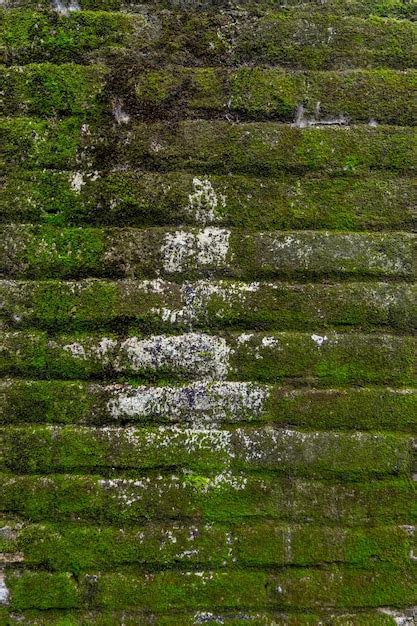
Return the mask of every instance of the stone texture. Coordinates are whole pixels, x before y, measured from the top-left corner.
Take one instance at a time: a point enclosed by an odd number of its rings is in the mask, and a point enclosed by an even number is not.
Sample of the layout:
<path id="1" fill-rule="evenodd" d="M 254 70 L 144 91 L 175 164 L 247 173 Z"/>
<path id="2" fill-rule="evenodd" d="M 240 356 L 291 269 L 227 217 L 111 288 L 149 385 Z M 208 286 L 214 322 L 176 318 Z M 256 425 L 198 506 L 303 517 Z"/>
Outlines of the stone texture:
<path id="1" fill-rule="evenodd" d="M 416 622 L 417 499 L 416 185 L 417 4 L 400 0 L 158 0 L 5 0 L 0 10 L 1 150 L 0 339 L 0 624 L 32 626 L 188 626 L 209 623 L 236 626 L 413 626 Z"/>

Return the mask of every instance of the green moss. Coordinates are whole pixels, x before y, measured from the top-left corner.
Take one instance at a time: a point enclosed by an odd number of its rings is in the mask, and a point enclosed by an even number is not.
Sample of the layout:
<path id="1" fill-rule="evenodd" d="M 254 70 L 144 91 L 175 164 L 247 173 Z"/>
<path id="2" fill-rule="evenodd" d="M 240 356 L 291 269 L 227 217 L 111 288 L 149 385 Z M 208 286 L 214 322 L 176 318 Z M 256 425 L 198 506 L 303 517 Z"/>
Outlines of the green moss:
<path id="1" fill-rule="evenodd" d="M 67 17 L 49 12 L 7 10 L 4 20 L 3 46 L 7 63 L 47 60 L 55 62 L 85 61 L 93 50 L 105 51 L 112 47 L 123 48 L 135 60 L 138 51 L 143 50 L 148 58 L 176 63 L 201 63 L 217 65 L 223 63 L 239 65 L 245 62 L 287 66 L 310 69 L 336 69 L 348 67 L 380 67 L 405 68 L 415 66 L 415 29 L 411 22 L 376 17 L 366 20 L 355 17 L 305 13 L 296 10 L 278 13 L 269 12 L 258 16 L 244 15 L 239 19 L 223 12 L 209 13 L 205 12 L 159 13 L 160 29 L 155 29 L 142 14 L 134 16 L 122 12 L 84 11 L 71 12 Z"/>
<path id="2" fill-rule="evenodd" d="M 27 259 L 30 266 L 36 268 L 35 273 L 39 275 L 43 274 L 47 271 L 57 271 L 62 275 L 72 275 L 81 269 L 81 273 L 87 273 L 96 267 L 101 260 L 104 248 L 104 239 L 103 234 L 95 230 L 85 229 L 76 229 L 60 232 L 58 238 L 56 231 L 52 229 L 42 229 L 41 241 L 33 241 L 27 248 Z M 80 260 L 82 265 L 80 269 Z"/>
<path id="3" fill-rule="evenodd" d="M 167 104 L 171 99 L 175 97 L 176 92 L 181 88 L 182 83 L 186 78 L 188 72 L 180 68 L 176 68 L 171 70 L 151 70 L 147 73 L 142 72 L 134 79 L 135 88 L 135 92 L 139 105 L 145 109 L 149 108 L 154 109 Z"/>
<path id="4" fill-rule="evenodd" d="M 324 4 L 318 0 L 309 1 L 307 6 L 303 0 L 289 0 L 282 2 L 275 0 L 260 0 L 266 7 L 270 5 L 276 7 L 279 3 L 290 7 L 300 5 L 304 10 L 308 9 L 314 13 L 315 11 L 324 13 L 348 15 L 355 15 L 367 17 L 371 15 L 397 18 L 404 19 L 413 19 L 417 18 L 416 9 L 413 3 L 406 3 L 402 0 L 329 0 Z M 255 3 L 259 6 L 259 2 Z"/>
<path id="5" fill-rule="evenodd" d="M 279 425 L 313 429 L 317 431 L 338 429 L 395 431 L 414 432 L 416 425 L 416 413 L 417 394 L 411 389 L 387 389 L 383 387 L 366 388 L 312 389 L 294 389 L 277 385 L 266 388 L 269 394 L 261 414 L 255 414 L 249 410 L 238 415 L 225 413 L 223 422 L 272 421 Z M 108 402 L 112 398 L 111 390 L 104 385 L 88 384 L 84 382 L 18 380 L 4 379 L 1 386 L 1 419 L 3 424 L 12 424 L 21 422 L 44 423 L 66 423 L 99 425 L 114 421 L 108 407 Z M 172 422 L 172 416 L 162 411 L 148 416 L 141 412 L 130 417 L 130 421 L 146 422 L 150 420 Z M 131 393 L 135 388 L 122 386 L 120 393 Z"/>
<path id="6" fill-rule="evenodd" d="M 404 0 L 329 0 L 324 4 L 319 0 L 240 0 L 238 5 L 258 15 L 269 9 L 284 11 L 292 11 L 296 8 L 303 14 L 305 18 L 320 14 L 340 15 L 344 16 L 348 15 L 366 17 L 373 15 L 406 19 L 416 19 L 416 9 L 413 3 L 404 2 Z M 144 4 L 150 4 L 154 10 L 169 9 L 201 9 L 214 12 L 218 7 L 218 0 L 180 0 L 146 0 Z M 124 3 L 119 0 L 80 0 L 79 4 L 83 10 L 103 10 L 114 11 L 126 9 L 135 10 L 129 2 Z M 8 8 L 16 7 L 25 8 L 29 7 L 50 9 L 50 4 L 45 0 L 8 0 L 7 4 Z M 225 4 L 227 8 L 232 8 L 237 4 L 233 0 Z"/>
<path id="7" fill-rule="evenodd" d="M 1 200 L 4 207 L 3 221 L 9 221 L 40 222 L 57 225 L 69 225 L 83 223 L 88 217 L 89 207 L 87 207 L 85 199 L 70 186 L 74 175 L 66 172 L 41 171 L 33 172 L 27 171 L 20 174 L 12 171 L 1 193 Z"/>
<path id="8" fill-rule="evenodd" d="M 23 374 L 30 372 L 34 373 L 38 373 L 46 368 L 47 358 L 47 349 L 45 337 L 38 333 L 28 333 L 25 338 L 17 333 L 3 334 L 3 340 L 1 348 L 1 366 L 0 370 L 3 374 L 7 371 L 12 374 L 16 372 Z"/>
<path id="9" fill-rule="evenodd" d="M 65 168 L 69 166 L 75 167 L 77 162 L 77 155 L 82 145 L 82 121 L 77 118 L 69 118 L 62 120 L 43 121 L 29 118 L 3 118 L 1 122 L 1 132 L 3 140 L 3 148 L 4 162 L 14 166 L 24 162 L 26 167 L 46 167 Z"/>
<path id="10" fill-rule="evenodd" d="M 198 565 L 207 569 L 227 565 L 262 567 L 293 565 L 309 566 L 318 564 L 349 563 L 362 567 L 371 566 L 376 562 L 389 562 L 397 566 L 403 566 L 408 563 L 412 540 L 408 532 L 400 527 L 379 527 L 367 529 L 357 529 L 293 525 L 283 526 L 274 522 L 260 522 L 229 526 L 162 522 L 119 529 L 113 527 L 62 523 L 58 524 L 28 524 L 17 530 L 17 538 L 5 546 L 5 551 L 22 551 L 27 567 L 44 567 L 53 571 L 70 571 L 76 575 L 89 570 L 113 571 L 117 567 L 146 564 L 150 567 L 185 565 L 189 567 Z"/>
<path id="11" fill-rule="evenodd" d="M 379 528 L 368 532 L 364 530 L 359 531 L 355 534 L 348 536 L 344 548 L 345 559 L 350 562 L 363 564 L 378 560 L 395 562 L 399 567 L 403 567 L 409 562 L 412 539 L 409 533 L 405 530 L 401 528 L 394 529 L 383 528 Z M 309 538 L 305 537 L 307 544 Z"/>
<path id="12" fill-rule="evenodd" d="M 98 582 L 95 602 L 105 607 L 117 608 L 138 606 L 146 610 L 161 612 L 167 611 L 174 606 L 178 609 L 199 608 L 208 608 L 213 605 L 239 609 L 243 607 L 248 608 L 265 604 L 266 597 L 267 575 L 262 572 L 237 571 L 230 574 L 225 572 L 189 573 L 171 572 L 167 571 L 145 577 L 130 577 L 122 574 L 108 575 L 101 575 Z M 88 583 L 87 579 L 84 584 Z"/>
<path id="13" fill-rule="evenodd" d="M 175 458 L 175 465 L 200 470 L 222 469 L 225 465 L 237 469 L 266 468 L 285 473 L 291 467 L 294 473 L 299 474 L 331 476 L 340 475 L 357 477 L 368 474 L 410 474 L 410 440 L 393 435 L 369 435 L 351 436 L 347 435 L 294 433 L 292 437 L 275 432 L 272 444 L 269 440 L 271 430 L 249 430 L 224 435 L 228 442 L 218 437 L 178 430 L 161 431 L 149 428 L 131 432 L 128 437 L 120 430 L 108 431 L 104 434 L 93 430 L 32 428 L 25 431 L 21 429 L 5 430 L 1 433 L 4 449 L 4 464 L 7 469 L 22 472 L 46 472 L 113 467 L 121 469 L 171 467 Z M 193 476 L 191 485 L 204 488 L 209 483 L 208 479 Z"/>
<path id="14" fill-rule="evenodd" d="M 128 43 L 134 29 L 137 29 L 138 38 L 140 42 L 140 32 L 143 36 L 147 21 L 141 16 L 132 17 L 123 13 L 111 13 L 99 11 L 76 11 L 63 16 L 55 12 L 42 12 L 27 10 L 9 10 L 4 12 L 1 43 L 5 50 L 5 58 L 7 63 L 26 63 L 34 60 L 38 62 L 43 60 L 58 63 L 64 63 L 70 61 L 80 62 L 84 60 L 87 54 L 99 48 L 106 46 L 118 46 Z"/>
<path id="15" fill-rule="evenodd" d="M 2 255 L 3 273 L 15 278 L 65 278 L 90 276 L 150 278 L 165 276 L 171 279 L 181 276 L 190 280 L 207 276 L 232 277 L 241 279 L 283 277 L 366 277 L 412 280 L 416 275 L 415 252 L 415 236 L 407 233 L 393 233 L 375 234 L 312 232 L 263 233 L 234 230 L 228 233 L 224 256 L 214 256 L 210 250 L 210 255 L 201 254 L 201 230 L 183 229 L 189 248 L 187 260 L 168 265 L 166 259 L 177 258 L 179 248 L 178 237 L 173 229 L 58 228 L 50 226 L 12 225 L 2 228 L 4 240 Z"/>
<path id="16" fill-rule="evenodd" d="M 202 563 L 220 566 L 228 557 L 227 535 L 224 528 L 198 525 L 194 528 L 183 524 L 155 523 L 150 525 L 131 528 L 116 529 L 111 527 L 81 526 L 76 524 L 43 525 L 28 525 L 19 535 L 19 547 L 24 552 L 26 564 L 33 566 L 44 566 L 49 569 L 61 571 L 70 571 L 76 574 L 89 569 L 98 569 L 111 570 L 115 567 L 121 567 L 131 564 L 153 566 Z"/>
<path id="17" fill-rule="evenodd" d="M 327 571 L 323 570 L 309 571 L 306 576 L 306 571 L 294 569 L 276 577 L 274 581 L 278 586 L 282 580 L 283 593 L 271 584 L 270 591 L 270 597 L 274 599 L 277 605 L 283 608 L 308 607 L 324 602 L 330 607 L 345 607 L 355 605 L 356 607 L 401 606 L 414 603 L 416 598 L 417 590 L 415 583 L 415 567 L 403 568 L 396 570 L 389 566 L 381 566 L 368 572 L 359 572 L 354 569 L 333 568 Z"/>
<path id="18" fill-rule="evenodd" d="M 415 337 L 389 335 L 328 332 L 325 338 L 307 333 L 283 332 L 270 335 L 259 333 L 227 336 L 227 344 L 231 351 L 229 368 L 225 375 L 234 380 L 246 380 L 264 382 L 272 382 L 294 379 L 320 382 L 325 387 L 342 384 L 385 384 L 411 386 L 415 385 Z M 145 358 L 138 361 L 129 352 L 126 346 L 121 346 L 122 340 L 112 333 L 106 335 L 78 333 L 70 335 L 60 335 L 50 342 L 44 333 L 9 332 L 4 334 L 2 370 L 4 374 L 40 375 L 44 377 L 73 378 L 105 377 L 111 374 L 129 373 L 146 380 L 192 380 L 201 375 L 215 372 L 217 343 L 208 344 L 205 363 L 202 358 L 186 363 L 181 352 L 187 344 L 187 335 L 183 338 L 185 343 L 173 344 L 172 352 L 164 352 L 155 365 Z M 155 338 L 147 349 L 151 352 L 158 347 Z"/>
<path id="19" fill-rule="evenodd" d="M 198 176 L 199 180 L 211 187 L 217 200 L 215 211 L 217 224 L 262 229 L 313 229 L 326 228 L 340 230 L 411 229 L 413 225 L 413 207 L 417 200 L 417 188 L 415 179 L 374 172 L 365 176 L 328 177 L 319 174 L 300 176 L 288 174 L 278 174 L 273 178 L 259 178 L 251 176 L 227 175 Z M 195 223 L 195 216 L 189 208 L 189 195 L 195 193 L 194 175 L 182 172 L 160 173 L 142 172 L 100 173 L 99 177 L 89 172 L 83 173 L 79 191 L 71 187 L 75 172 L 49 172 L 19 170 L 8 173 L 0 197 L 4 209 L 0 218 L 4 221 L 40 222 L 61 225 L 93 224 L 148 225 L 187 223 Z M 206 209 L 210 208 L 209 199 L 205 199 Z"/>
<path id="20" fill-rule="evenodd" d="M 320 116 L 324 119 L 342 114 L 349 116 L 354 121 L 368 122 L 371 118 L 381 123 L 393 123 L 399 125 L 405 125 L 412 124 L 412 119 L 416 118 L 415 102 L 410 96 L 417 88 L 417 75 L 416 71 L 398 72 L 387 69 L 379 69 L 370 71 L 365 70 L 338 72 L 319 72 L 315 74 L 308 74 L 306 78 L 308 85 L 303 100 L 306 104 L 307 112 L 314 115 L 317 102 L 320 102 Z"/>
<path id="21" fill-rule="evenodd" d="M 384 66 L 396 68 L 414 67 L 413 51 L 415 47 L 415 32 L 413 23 L 377 18 L 364 20 L 357 17 L 315 13 L 295 8 L 291 11 L 261 13 L 254 18 L 253 13 L 236 20 L 235 16 L 227 16 L 218 12 L 207 17 L 206 12 L 199 16 L 195 14 L 187 15 L 179 32 L 175 33 L 171 19 L 167 17 L 167 23 L 171 22 L 171 29 L 167 28 L 166 38 L 177 43 L 169 49 L 172 55 L 177 52 L 177 47 L 181 44 L 183 56 L 185 51 L 209 64 L 217 65 L 221 61 L 236 65 L 247 62 L 252 64 L 289 66 L 293 68 L 318 69 L 340 69 L 348 67 L 379 67 Z M 175 28 L 179 30 L 177 21 Z"/>
<path id="22" fill-rule="evenodd" d="M 20 378 L 2 380 L 2 518 L 1 551 L 24 553 L 25 563 L 5 569 L 11 604 L 0 611 L 5 624 L 74 626 L 152 623 L 185 626 L 213 612 L 218 622 L 292 625 L 391 624 L 395 619 L 371 608 L 412 606 L 417 603 L 411 526 L 417 522 L 415 487 L 416 454 L 410 447 L 416 424 L 415 310 L 415 221 L 416 107 L 410 96 L 416 89 L 416 30 L 412 21 L 361 17 L 377 14 L 411 18 L 416 7 L 393 0 L 291 2 L 293 9 L 271 0 L 220 9 L 215 0 L 184 4 L 181 11 L 159 11 L 173 2 L 160 0 L 138 13 L 97 11 L 123 8 L 118 0 L 80 0 L 82 10 L 60 15 L 40 0 L 8 0 L 1 43 L 7 119 L 3 120 L 4 206 L 5 237 L 2 257 L 3 329 L 27 328 L 27 332 L 6 332 L 2 345 L 1 374 Z M 226 263 L 205 261 L 195 227 L 184 231 L 193 243 L 184 271 L 165 273 L 173 283 L 163 283 L 164 247 L 180 224 L 232 227 Z M 171 396 L 118 384 L 128 379 L 167 382 L 206 375 L 205 364 L 217 363 L 222 338 L 229 363 L 224 379 L 250 380 L 255 387 L 215 385 L 195 385 L 182 389 L 177 409 Z M 190 322 L 208 333 L 220 329 L 219 343 L 177 349 L 154 340 L 149 352 L 126 350 L 125 337 L 191 330 Z M 321 120 L 343 114 L 364 125 L 345 128 L 300 128 L 256 119 L 293 120 L 302 102 L 306 119 Z M 186 432 L 177 426 L 200 418 L 234 424 Z M 117 97 L 131 116 L 129 124 L 116 124 L 109 109 Z M 231 112 L 253 118 L 254 124 L 195 118 Z M 278 276 L 298 283 L 237 285 L 228 280 L 274 279 Z M 133 415 L 116 410 L 118 398 L 146 403 Z M 131 278 L 158 278 L 158 293 L 150 293 Z M 227 279 L 207 296 L 207 284 L 191 282 L 203 277 Z M 170 321 L 187 304 L 192 317 Z M 78 378 L 109 380 L 113 384 L 79 383 Z M 143 423 L 137 430 L 123 428 L 129 421 Z M 119 428 L 84 428 L 114 422 Z M 371 118 L 388 126 L 364 126 Z M 94 275 L 129 280 L 93 280 Z"/>
<path id="23" fill-rule="evenodd" d="M 388 561 L 403 567 L 409 560 L 411 538 L 407 531 L 398 527 L 383 527 L 351 529 L 340 527 L 306 526 L 282 526 L 272 522 L 263 522 L 253 525 L 246 524 L 235 528 L 233 532 L 233 542 L 237 556 L 237 562 L 253 566 L 290 565 L 310 566 L 319 564 L 348 563 L 361 567 L 371 566 L 377 562 Z"/>
<path id="24" fill-rule="evenodd" d="M 415 290 L 379 283 L 372 285 L 355 283 L 323 286 L 318 284 L 289 285 L 285 283 L 266 284 L 261 282 L 257 290 L 247 292 L 242 283 L 222 281 L 212 296 L 201 301 L 201 319 L 206 320 L 208 325 L 213 328 L 230 326 L 251 329 L 272 328 L 313 329 L 318 325 L 322 328 L 338 326 L 342 328 L 354 327 L 359 328 L 386 326 L 411 329 L 415 326 L 414 313 Z M 386 306 L 387 301 L 391 301 L 391 307 Z M 199 321 L 200 312 L 199 308 L 197 321 Z"/>
<path id="25" fill-rule="evenodd" d="M 31 381 L 19 380 L 9 381 L 5 380 L 2 387 L 2 405 L 1 419 L 2 423 L 11 423 L 15 421 L 49 423 L 60 423 L 83 422 L 88 416 L 92 416 L 94 410 L 99 402 L 98 395 L 92 396 L 85 383 L 62 381 Z"/>
<path id="26" fill-rule="evenodd" d="M 237 111 L 253 118 L 272 117 L 293 122 L 297 115 L 298 107 L 303 106 L 304 121 L 318 124 L 323 121 L 344 117 L 348 120 L 368 122 L 372 119 L 399 125 L 412 124 L 417 112 L 415 102 L 411 95 L 417 89 L 417 75 L 415 71 L 400 72 L 386 69 L 315 72 L 293 72 L 275 68 L 244 67 L 232 70 L 214 68 L 176 69 L 174 73 L 168 70 L 156 70 L 140 74 L 136 88 L 136 94 L 140 105 L 156 108 L 163 105 L 165 114 L 178 114 L 178 110 L 184 109 L 218 112 L 227 111 Z"/>
<path id="27" fill-rule="evenodd" d="M 217 281 L 212 283 L 212 289 L 208 294 L 205 290 L 206 283 L 190 283 L 189 287 L 196 295 L 192 312 L 186 296 L 177 283 L 161 282 L 159 290 L 151 290 L 147 281 L 120 280 L 114 281 L 88 279 L 83 281 L 0 281 L 0 294 L 3 300 L 3 325 L 14 328 L 39 327 L 53 330 L 86 329 L 134 329 L 138 332 L 154 332 L 164 330 L 188 330 L 189 317 L 192 313 L 194 328 L 210 329 L 237 328 L 312 330 L 318 325 L 322 328 L 354 328 L 361 329 L 392 328 L 412 331 L 416 324 L 415 303 L 417 288 L 409 284 L 367 283 L 354 283 L 319 285 L 315 284 L 259 283 L 256 289 L 248 290 L 245 283 L 236 281 Z M 167 317 L 167 310 L 173 313 Z"/>
<path id="28" fill-rule="evenodd" d="M 81 0 L 80 5 L 82 10 L 86 11 L 90 10 L 91 11 L 95 10 L 106 11 L 118 11 L 122 9 L 122 0 Z"/>
<path id="29" fill-rule="evenodd" d="M 18 117 L 2 121 L 5 147 L 5 162 L 17 165 L 25 161 L 26 167 L 39 168 L 43 167 L 93 169 L 98 158 L 102 167 L 118 164 L 140 166 L 163 167 L 170 170 L 183 169 L 222 173 L 226 170 L 237 173 L 268 174 L 285 171 L 302 172 L 309 170 L 325 173 L 356 174 L 365 173 L 373 169 L 384 169 L 402 172 L 415 170 L 417 146 L 415 128 L 376 127 L 362 126 L 347 128 L 322 127 L 314 128 L 301 128 L 269 122 L 232 124 L 228 122 L 199 120 L 180 122 L 174 127 L 166 123 L 135 123 L 123 130 L 119 126 L 86 129 L 76 117 L 50 124 Z"/>
<path id="30" fill-rule="evenodd" d="M 31 608 L 47 609 L 54 608 L 74 608 L 79 606 L 79 596 L 75 582 L 69 574 L 65 573 L 50 574 L 43 572 L 33 572 L 27 571 L 23 573 L 17 572 L 9 572 L 7 575 L 7 584 L 10 590 L 12 608 L 20 610 Z"/>
<path id="31" fill-rule="evenodd" d="M 104 66 L 94 66 L 84 67 L 74 64 L 57 65 L 46 63 L 27 65 L 22 67 L 2 68 L 0 74 L 5 87 L 5 108 L 3 112 L 12 115 L 17 113 L 50 116 L 62 114 L 67 114 L 97 116 L 102 111 L 98 101 L 104 90 L 104 81 L 107 71 Z"/>
<path id="32" fill-rule="evenodd" d="M 254 60 L 294 67 L 310 69 L 341 69 L 346 67 L 383 66 L 396 68 L 413 67 L 413 62 L 405 61 L 415 45 L 415 30 L 413 24 L 374 17 L 366 21 L 353 17 L 341 18 L 335 15 L 316 15 L 313 19 L 296 10 L 285 14 L 268 13 L 260 18 L 256 24 L 244 24 L 239 33 L 234 52 L 239 60 Z"/>
<path id="33" fill-rule="evenodd" d="M 97 330 L 116 329 L 120 332 L 128 330 L 135 333 L 169 330 L 174 326 L 179 329 L 188 329 L 187 319 L 179 317 L 178 324 L 164 317 L 164 310 L 181 311 L 185 304 L 180 287 L 173 283 L 161 283 L 161 289 L 153 288 L 145 281 L 107 281 L 89 279 L 77 281 L 63 282 L 59 281 L 21 282 L 10 283 L 0 282 L 0 293 L 4 299 L 4 325 L 8 319 L 13 327 L 35 326 L 55 331 L 72 329 L 85 330 Z"/>
<path id="34" fill-rule="evenodd" d="M 92 520 L 96 523 L 130 523 L 152 519 L 176 519 L 193 518 L 208 521 L 230 522 L 263 517 L 301 523 L 310 522 L 361 526 L 365 523 L 384 525 L 393 523 L 412 524 L 417 520 L 415 485 L 411 481 L 394 479 L 365 482 L 323 482 L 291 478 L 253 476 L 224 472 L 220 474 L 207 476 L 197 484 L 192 472 L 174 476 L 167 474 L 155 480 L 153 474 L 138 477 L 137 470 L 130 479 L 120 477 L 106 480 L 93 476 L 68 475 L 34 476 L 3 475 L 3 497 L 0 510 L 12 514 L 17 514 L 34 521 Z"/>
<path id="35" fill-rule="evenodd" d="M 82 327 L 87 324 L 104 324 L 117 315 L 115 308 L 117 300 L 117 286 L 110 283 L 100 282 L 89 282 L 81 294 L 76 291 L 77 287 L 54 282 L 43 282 L 35 292 L 33 302 L 33 306 L 37 316 L 43 326 L 54 328 L 68 328 L 68 322 L 72 319 L 75 326 Z M 121 310 L 120 316 L 124 315 Z"/>
<path id="36" fill-rule="evenodd" d="M 320 345 L 308 334 L 295 334 L 277 333 L 268 338 L 262 343 L 263 335 L 253 334 L 248 336 L 246 340 L 237 343 L 232 359 L 235 379 L 274 382 L 279 380 L 307 378 L 307 380 L 319 380 L 322 385 L 361 384 L 368 383 L 373 384 L 382 383 L 414 386 L 416 379 L 415 361 L 414 357 L 416 346 L 412 337 L 379 336 L 354 333 L 339 334 L 327 333 L 326 340 L 317 335 Z"/>
<path id="37" fill-rule="evenodd" d="M 345 608 L 353 605 L 366 608 L 390 605 L 401 606 L 414 604 L 416 597 L 415 568 L 399 569 L 381 565 L 371 570 L 360 570 L 338 567 L 328 569 L 294 568 L 272 575 L 260 571 L 198 572 L 174 572 L 166 571 L 148 575 L 117 573 L 111 574 L 87 575 L 81 578 L 78 594 L 68 576 L 56 574 L 24 573 L 17 581 L 9 576 L 13 587 L 15 608 L 60 608 L 74 607 L 80 604 L 80 595 L 88 606 L 115 609 L 138 608 L 145 611 L 166 612 L 174 606 L 178 609 L 208 609 L 214 605 L 231 609 L 254 608 L 261 606 L 278 609 L 316 609 L 318 602 L 325 602 L 329 608 Z M 28 593 L 30 585 L 33 589 Z"/>
<path id="38" fill-rule="evenodd" d="M 16 271 L 18 267 L 25 268 L 32 277 L 56 274 L 63 276 L 87 275 L 94 271 L 102 261 L 105 247 L 105 233 L 96 229 L 80 228 L 58 230 L 53 227 L 33 228 L 29 226 L 16 229 L 12 226 L 7 233 L 4 255 L 5 263 L 12 263 L 8 250 L 14 248 L 15 252 L 13 263 Z"/>
<path id="39" fill-rule="evenodd" d="M 21 624 L 28 626 L 111 626 L 122 621 L 125 626 L 137 626 L 138 623 L 151 626 L 156 620 L 160 626 L 195 626 L 195 611 L 172 614 L 172 611 L 165 615 L 146 614 L 141 611 L 84 611 L 80 612 L 48 611 L 46 616 L 43 611 L 26 611 L 22 613 L 14 612 L 10 615 L 5 609 L 4 616 L 8 615 L 8 625 Z M 213 624 L 227 624 L 227 626 L 247 626 L 248 621 L 260 626 L 315 626 L 321 624 L 325 626 L 351 626 L 354 619 L 355 626 L 395 626 L 394 618 L 378 611 L 351 611 L 342 613 L 329 611 L 317 613 L 282 612 L 258 611 L 245 610 L 242 618 L 242 612 L 216 610 Z"/>
<path id="40" fill-rule="evenodd" d="M 351 233 L 347 234 L 334 234 L 326 232 L 262 233 L 244 233 L 237 231 L 231 231 L 229 250 L 233 252 L 240 261 L 239 266 L 232 267 L 229 272 L 242 277 L 255 276 L 259 278 L 276 276 L 278 267 L 279 275 L 287 277 L 296 276 L 304 279 L 308 276 L 363 276 L 394 277 L 408 279 L 415 275 L 415 240 L 413 235 L 393 233 L 381 235 Z"/>
<path id="41" fill-rule="evenodd" d="M 307 128 L 303 129 L 271 123 L 234 125 L 224 121 L 196 121 L 180 122 L 175 128 L 162 124 L 135 125 L 130 131 L 131 140 L 128 144 L 118 134 L 116 159 L 122 158 L 131 163 L 147 162 L 155 167 L 202 169 L 206 172 L 243 172 L 270 174 L 280 171 L 294 171 L 319 170 L 323 172 L 349 172 L 349 168 L 355 173 L 365 172 L 371 169 L 384 169 L 401 171 L 414 170 L 416 146 L 416 132 L 411 128 L 361 127 L 345 128 Z"/>
<path id="42" fill-rule="evenodd" d="M 320 11 L 353 15 L 362 15 L 366 16 L 371 15 L 408 19 L 416 19 L 416 7 L 411 3 L 406 3 L 402 0 L 347 0 L 330 0 L 324 6 L 320 1 L 311 3 L 311 8 Z M 275 5 L 275 0 L 271 2 Z"/>
<path id="43" fill-rule="evenodd" d="M 298 390 L 275 387 L 272 391 L 265 412 L 280 423 L 318 429 L 324 428 L 330 429 L 350 428 L 348 429 L 414 430 L 416 426 L 417 404 L 416 394 L 411 390 L 395 390 L 383 388 L 319 390 Z"/>

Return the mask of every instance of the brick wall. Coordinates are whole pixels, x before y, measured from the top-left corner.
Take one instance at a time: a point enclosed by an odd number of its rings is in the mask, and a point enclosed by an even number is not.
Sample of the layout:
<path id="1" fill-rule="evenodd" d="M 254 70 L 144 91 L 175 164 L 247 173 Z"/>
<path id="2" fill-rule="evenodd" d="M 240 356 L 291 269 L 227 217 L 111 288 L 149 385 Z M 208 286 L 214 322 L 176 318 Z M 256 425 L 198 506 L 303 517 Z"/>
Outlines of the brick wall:
<path id="1" fill-rule="evenodd" d="M 259 1 L 172 0 L 125 4 L 119 0 L 6 0 L 1 13 L 2 153 L 1 226 L 0 623 L 5 625 L 104 626 L 219 624 L 265 626 L 410 626 L 417 623 L 416 455 L 414 441 L 417 419 L 416 363 L 417 51 L 417 2 L 396 0 Z"/>

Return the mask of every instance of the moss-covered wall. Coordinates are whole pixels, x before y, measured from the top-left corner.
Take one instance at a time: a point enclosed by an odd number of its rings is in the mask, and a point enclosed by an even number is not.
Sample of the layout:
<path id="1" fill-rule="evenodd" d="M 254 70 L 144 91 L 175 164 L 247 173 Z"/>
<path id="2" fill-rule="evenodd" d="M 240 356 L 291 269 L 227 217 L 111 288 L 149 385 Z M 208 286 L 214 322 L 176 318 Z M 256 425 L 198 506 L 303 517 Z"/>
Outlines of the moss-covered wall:
<path id="1" fill-rule="evenodd" d="M 209 623 L 236 626 L 408 626 L 417 625 L 417 336 L 417 0 L 142 0 L 4 0 L 0 15 L 1 208 L 0 287 L 0 626 L 189 626 Z"/>

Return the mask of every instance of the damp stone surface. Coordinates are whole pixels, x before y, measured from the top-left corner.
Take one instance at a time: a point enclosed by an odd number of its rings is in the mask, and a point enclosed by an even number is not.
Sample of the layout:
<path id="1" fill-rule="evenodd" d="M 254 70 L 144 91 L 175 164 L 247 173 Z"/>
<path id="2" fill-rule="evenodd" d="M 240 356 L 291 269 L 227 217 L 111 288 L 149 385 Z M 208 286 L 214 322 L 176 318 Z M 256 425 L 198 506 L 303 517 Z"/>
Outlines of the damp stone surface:
<path id="1" fill-rule="evenodd" d="M 118 0 L 3 0 L 0 4 L 1 159 L 0 218 L 0 626 L 417 626 L 417 5 L 415 0 Z"/>

